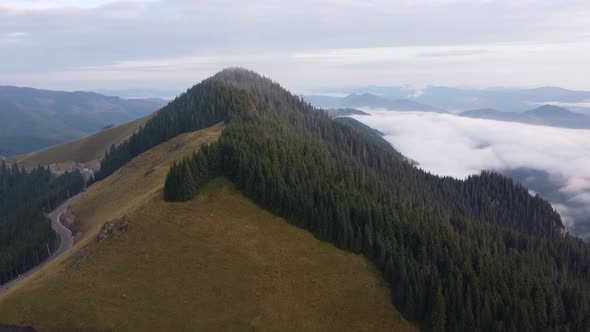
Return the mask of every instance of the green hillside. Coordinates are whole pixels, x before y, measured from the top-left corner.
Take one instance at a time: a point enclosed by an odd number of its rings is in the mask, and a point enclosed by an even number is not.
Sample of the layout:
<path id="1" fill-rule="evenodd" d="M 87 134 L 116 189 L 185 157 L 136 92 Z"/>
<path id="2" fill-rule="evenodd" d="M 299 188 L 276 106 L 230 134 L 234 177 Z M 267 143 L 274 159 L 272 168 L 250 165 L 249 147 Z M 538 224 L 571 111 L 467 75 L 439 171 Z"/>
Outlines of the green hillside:
<path id="1" fill-rule="evenodd" d="M 35 167 L 38 165 L 61 164 L 66 164 L 69 168 L 69 163 L 74 162 L 83 163 L 92 168 L 98 168 L 100 159 L 104 157 L 105 152 L 113 145 L 119 144 L 127 139 L 154 115 L 150 115 L 131 122 L 97 132 L 98 133 L 76 140 L 59 145 L 54 146 L 24 155 L 14 157 L 9 159 L 10 162 L 15 162 L 24 167 L 29 168 Z"/>
<path id="2" fill-rule="evenodd" d="M 203 144 L 215 142 L 223 127 L 218 125 L 208 129 L 181 135 L 142 154 L 104 180 L 95 184 L 75 203 L 73 210 L 79 220 L 74 231 L 85 234 L 72 250 L 54 261 L 0 298 L 0 323 L 30 324 L 42 331 L 196 331 L 258 330 L 301 331 L 414 331 L 414 327 L 406 322 L 390 303 L 388 287 L 371 264 L 361 256 L 344 252 L 258 207 L 236 190 L 234 185 L 222 178 L 212 181 L 194 200 L 184 203 L 167 203 L 162 200 L 161 190 L 171 162 L 188 155 Z M 108 220 L 124 220 L 129 223 L 126 232 L 117 232 L 99 243 L 95 238 L 103 225 Z"/>
<path id="3" fill-rule="evenodd" d="M 80 138 L 97 132 L 106 126 L 122 124 L 148 115 L 164 105 L 166 101 L 154 99 L 140 99 L 130 100 L 100 95 L 95 93 L 54 91 L 6 86 L 0 86 L 0 156 L 12 156 L 26 153 Z"/>

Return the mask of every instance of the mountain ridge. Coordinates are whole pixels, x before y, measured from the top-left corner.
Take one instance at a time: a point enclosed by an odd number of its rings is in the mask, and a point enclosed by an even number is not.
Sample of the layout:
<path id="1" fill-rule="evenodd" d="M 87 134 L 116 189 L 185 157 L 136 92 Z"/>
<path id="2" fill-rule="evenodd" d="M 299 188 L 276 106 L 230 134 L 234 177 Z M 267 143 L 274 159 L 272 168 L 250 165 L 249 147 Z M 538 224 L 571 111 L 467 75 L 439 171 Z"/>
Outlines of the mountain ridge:
<path id="1" fill-rule="evenodd" d="M 424 104 L 408 99 L 390 99 L 369 93 L 351 93 L 344 97 L 315 96 L 311 95 L 304 96 L 305 99 L 312 103 L 315 107 L 330 108 L 380 108 L 395 111 L 407 112 L 411 111 L 422 112 L 427 112 L 446 113 L 446 111 L 430 105 Z"/>
<path id="2" fill-rule="evenodd" d="M 7 86 L 0 86 L 0 155 L 11 156 L 26 153 L 86 136 L 95 133 L 108 126 L 125 123 L 147 115 L 164 105 L 166 101 L 151 99 L 124 99 L 117 97 L 110 97 L 91 92 L 80 92 L 54 91 L 31 88 Z"/>
<path id="3" fill-rule="evenodd" d="M 573 112 L 567 109 L 554 105 L 546 104 L 533 109 L 519 113 L 509 112 L 504 112 L 493 109 L 481 109 L 468 111 L 457 114 L 463 117 L 487 119 L 494 120 L 529 124 L 550 126 L 574 129 L 590 129 L 590 117 L 580 113 Z"/>
<path id="4" fill-rule="evenodd" d="M 479 330 L 498 323 L 507 328 L 535 329 L 550 321 L 553 326 L 562 319 L 527 307 L 537 283 L 556 296 L 562 291 L 551 286 L 556 275 L 545 268 L 562 262 L 561 255 L 569 256 L 562 246 L 574 248 L 587 256 L 589 248 L 580 241 L 566 235 L 560 218 L 551 205 L 538 196 L 532 197 L 526 188 L 499 174 L 488 172 L 462 180 L 437 177 L 418 170 L 406 161 L 402 161 L 361 137 L 357 137 L 275 83 L 247 70 L 224 70 L 213 77 L 248 92 L 255 102 L 257 113 L 234 113 L 218 142 L 173 166 L 166 180 L 164 191 L 167 200 L 190 200 L 210 178 L 222 174 L 237 184 L 238 188 L 262 206 L 313 232 L 317 237 L 334 243 L 339 247 L 366 255 L 381 269 L 393 286 L 393 299 L 405 316 L 422 323 L 425 328 L 435 330 L 472 330 L 474 323 L 461 317 L 472 314 Z M 473 270 L 488 271 L 479 277 L 511 290 L 501 295 L 494 290 L 476 287 L 479 295 L 494 303 L 489 308 L 509 306 L 516 315 L 508 319 L 499 311 L 490 314 L 495 318 L 484 318 L 487 314 L 472 307 L 455 304 L 449 298 L 464 293 L 463 286 L 453 280 L 458 272 L 463 280 L 471 280 Z M 516 285 L 509 281 L 516 277 L 517 264 L 524 263 L 531 274 L 528 281 L 526 300 L 517 297 Z M 573 264 L 567 267 L 570 282 L 575 285 L 584 275 Z M 480 231 L 501 246 L 501 253 L 480 242 Z M 415 204 L 429 212 L 399 218 L 409 211 L 405 207 Z M 494 256 L 487 267 L 465 267 L 489 255 Z M 533 245 L 516 249 L 513 241 L 523 236 Z M 403 235 L 400 239 L 387 231 L 388 227 L 401 227 Z M 544 248 L 542 258 L 544 268 L 534 262 L 539 253 L 532 247 Z M 517 262 L 508 252 L 516 250 L 525 258 Z M 585 322 L 573 318 L 570 327 L 583 326 Z M 415 243 L 429 243 L 422 255 Z M 542 320 L 530 320 L 531 315 L 543 315 Z M 481 258 L 466 258 L 466 251 Z M 411 221 L 408 229 L 404 222 L 405 218 Z M 299 160 L 295 163 L 281 163 L 290 160 Z M 463 303 L 474 301 L 467 296 Z M 387 245 L 399 245 L 395 250 Z"/>
<path id="5" fill-rule="evenodd" d="M 530 108 L 531 104 L 561 103 L 580 112 L 589 113 L 588 109 L 584 104 L 590 100 L 590 91 L 571 90 L 557 87 L 519 88 L 508 88 L 504 87 L 490 88 L 468 88 L 437 86 L 430 86 L 423 88 L 407 88 L 395 87 L 361 87 L 353 89 L 332 90 L 337 92 L 363 93 L 367 92 L 377 94 L 391 99 L 410 98 L 420 103 L 432 105 L 455 112 L 459 112 L 481 108 L 492 108 L 510 112 L 519 112 Z"/>

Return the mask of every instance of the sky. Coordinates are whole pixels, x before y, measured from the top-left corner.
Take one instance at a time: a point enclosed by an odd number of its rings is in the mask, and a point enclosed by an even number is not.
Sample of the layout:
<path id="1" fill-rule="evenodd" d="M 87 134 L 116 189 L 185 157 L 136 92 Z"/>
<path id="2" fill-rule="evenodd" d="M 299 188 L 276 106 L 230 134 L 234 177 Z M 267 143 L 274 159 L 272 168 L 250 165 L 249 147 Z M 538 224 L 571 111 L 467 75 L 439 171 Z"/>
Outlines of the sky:
<path id="1" fill-rule="evenodd" d="M 590 241 L 590 160 L 590 146 L 587 142 L 590 135 L 590 130 L 579 130 L 479 119 L 466 118 L 448 114 L 417 112 L 399 112 L 365 109 L 372 116 L 355 116 L 356 119 L 384 133 L 384 137 L 399 151 L 407 157 L 419 163 L 419 167 L 434 174 L 462 178 L 479 173 L 483 170 L 495 170 L 501 172 L 522 169 L 531 169 L 543 173 L 526 175 L 541 178 L 521 180 L 544 190 L 543 197 L 549 200 L 562 217 L 565 224 L 572 233 Z"/>
<path id="2" fill-rule="evenodd" d="M 584 0 L 302 0 L 295 1 L 273 0 L 221 0 L 217 1 L 189 0 L 0 0 L 0 84 L 74 90 L 145 88 L 183 90 L 225 67 L 240 66 L 255 70 L 297 92 L 319 87 L 374 85 L 405 85 L 417 87 L 432 85 L 471 87 L 507 86 L 516 87 L 560 86 L 565 88 L 590 90 L 590 67 L 586 63 L 590 56 L 590 1 Z"/>

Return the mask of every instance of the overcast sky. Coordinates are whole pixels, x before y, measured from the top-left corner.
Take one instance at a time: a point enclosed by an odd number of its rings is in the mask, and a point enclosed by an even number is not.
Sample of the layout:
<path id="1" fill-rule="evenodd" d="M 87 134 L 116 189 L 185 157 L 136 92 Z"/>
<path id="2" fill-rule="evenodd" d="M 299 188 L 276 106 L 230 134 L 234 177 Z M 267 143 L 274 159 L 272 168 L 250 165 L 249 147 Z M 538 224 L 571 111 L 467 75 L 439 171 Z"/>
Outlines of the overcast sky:
<path id="1" fill-rule="evenodd" d="M 297 91 L 304 91 L 314 87 L 364 85 L 368 84 L 421 86 L 428 85 L 471 86 L 539 86 L 550 85 L 590 90 L 590 0 L 300 0 L 296 1 L 272 0 L 220 0 L 216 1 L 184 0 L 121 1 L 103 0 L 0 0 L 0 84 L 68 89 L 135 88 L 184 89 L 225 67 L 238 65 L 253 69 Z"/>

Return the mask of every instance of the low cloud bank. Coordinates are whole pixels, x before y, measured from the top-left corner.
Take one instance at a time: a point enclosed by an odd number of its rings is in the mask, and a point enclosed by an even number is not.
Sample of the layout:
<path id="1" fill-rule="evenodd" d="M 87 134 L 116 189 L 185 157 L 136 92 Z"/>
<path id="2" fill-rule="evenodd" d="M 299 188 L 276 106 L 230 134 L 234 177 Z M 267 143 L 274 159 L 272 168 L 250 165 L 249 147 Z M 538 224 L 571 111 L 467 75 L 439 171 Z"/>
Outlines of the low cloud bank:
<path id="1" fill-rule="evenodd" d="M 551 202 L 561 215 L 566 226 L 571 233 L 590 241 L 590 143 L 590 130 L 579 130 L 530 125 L 489 120 L 464 118 L 448 114 L 405 112 L 363 109 L 373 116 L 355 116 L 356 119 L 384 133 L 387 140 L 391 143 L 403 154 L 419 163 L 421 168 L 434 174 L 464 178 L 471 174 L 477 174 L 484 170 L 496 170 L 516 179 Z"/>

